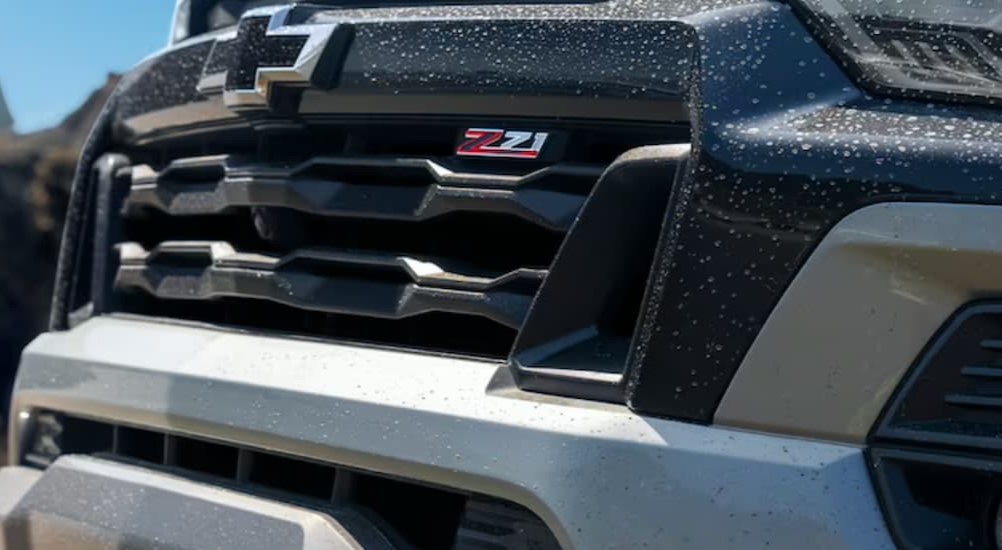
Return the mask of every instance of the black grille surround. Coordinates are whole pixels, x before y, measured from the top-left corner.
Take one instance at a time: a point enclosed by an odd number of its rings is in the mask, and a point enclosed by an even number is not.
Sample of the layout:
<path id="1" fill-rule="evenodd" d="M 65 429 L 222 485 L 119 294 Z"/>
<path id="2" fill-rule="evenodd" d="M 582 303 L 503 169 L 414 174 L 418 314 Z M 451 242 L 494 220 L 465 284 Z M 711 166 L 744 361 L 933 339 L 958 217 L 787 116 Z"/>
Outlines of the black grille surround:
<path id="1" fill-rule="evenodd" d="M 104 459 L 131 463 L 250 494 L 327 512 L 345 509 L 357 511 L 380 526 L 382 532 L 396 547 L 434 550 L 449 548 L 454 550 L 535 548 L 541 550 L 554 550 L 561 548 L 553 533 L 537 515 L 519 504 L 485 495 L 452 490 L 251 447 L 160 430 L 41 410 L 33 412 L 21 464 L 33 468 L 45 468 L 62 455 L 89 455 Z"/>
<path id="2" fill-rule="evenodd" d="M 547 328 L 521 345 L 517 365 L 622 373 L 680 154 L 656 144 L 688 140 L 686 126 L 576 121 L 565 125 L 539 121 L 476 120 L 462 124 L 412 120 L 361 125 L 353 121 L 269 132 L 250 130 L 201 135 L 197 152 L 188 142 L 171 140 L 127 148 L 98 160 L 96 204 L 101 213 L 96 225 L 95 272 L 89 313 L 142 315 L 489 358 L 506 360 L 531 310 L 544 319 L 573 303 L 586 305 L 569 326 Z M 524 128 L 553 135 L 553 147 L 539 160 L 458 157 L 451 154 L 466 127 Z M 540 352 L 540 346 L 584 329 L 593 331 L 584 350 L 571 353 L 568 358 L 593 357 L 582 365 L 550 360 L 566 343 Z M 559 287 L 587 298 L 557 297 L 531 307 L 554 266 L 559 265 Z M 607 243 L 611 249 L 590 251 L 591 243 Z M 606 392 L 605 398 L 622 400 L 615 392 Z"/>

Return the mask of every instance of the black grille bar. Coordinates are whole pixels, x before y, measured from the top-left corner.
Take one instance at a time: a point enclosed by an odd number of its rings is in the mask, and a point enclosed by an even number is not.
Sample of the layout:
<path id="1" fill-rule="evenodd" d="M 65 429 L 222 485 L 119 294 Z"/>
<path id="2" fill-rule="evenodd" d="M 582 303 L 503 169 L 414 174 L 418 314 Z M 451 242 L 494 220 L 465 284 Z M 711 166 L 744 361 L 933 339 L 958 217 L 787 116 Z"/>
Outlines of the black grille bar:
<path id="1" fill-rule="evenodd" d="M 149 252 L 136 242 L 119 245 L 120 263 L 115 286 L 122 289 L 140 289 L 159 298 L 182 300 L 198 300 L 227 297 L 267 300 L 308 310 L 383 318 L 398 319 L 435 311 L 479 315 L 515 329 L 521 325 L 536 290 L 546 274 L 545 270 L 521 269 L 491 277 L 449 272 L 434 262 L 384 254 L 316 249 L 301 249 L 284 256 L 241 253 L 225 242 L 164 242 Z"/>
<path id="2" fill-rule="evenodd" d="M 193 215 L 216 214 L 235 207 L 256 206 L 282 207 L 320 215 L 418 221 L 456 211 L 505 213 L 519 217 L 552 230 L 567 230 L 601 170 L 601 166 L 582 164 L 556 164 L 519 176 L 501 174 L 456 172 L 430 159 L 385 157 L 316 157 L 295 165 L 246 162 L 226 155 L 176 159 L 159 173 L 146 164 L 132 168 L 132 184 L 126 208 L 150 207 L 172 215 Z"/>

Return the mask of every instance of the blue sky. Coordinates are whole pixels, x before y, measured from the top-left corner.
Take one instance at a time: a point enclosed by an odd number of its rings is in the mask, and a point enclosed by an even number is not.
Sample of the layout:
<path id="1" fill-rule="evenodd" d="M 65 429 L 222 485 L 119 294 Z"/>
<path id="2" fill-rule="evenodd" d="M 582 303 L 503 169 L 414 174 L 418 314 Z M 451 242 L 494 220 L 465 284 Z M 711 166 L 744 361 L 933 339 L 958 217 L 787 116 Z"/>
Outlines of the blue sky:
<path id="1" fill-rule="evenodd" d="M 147 55 L 163 47 L 168 39 L 174 0 L 0 0 L 0 83 L 19 132 L 33 131 L 54 125 L 75 108 L 95 89 L 103 84 L 109 72 L 123 72 Z"/>

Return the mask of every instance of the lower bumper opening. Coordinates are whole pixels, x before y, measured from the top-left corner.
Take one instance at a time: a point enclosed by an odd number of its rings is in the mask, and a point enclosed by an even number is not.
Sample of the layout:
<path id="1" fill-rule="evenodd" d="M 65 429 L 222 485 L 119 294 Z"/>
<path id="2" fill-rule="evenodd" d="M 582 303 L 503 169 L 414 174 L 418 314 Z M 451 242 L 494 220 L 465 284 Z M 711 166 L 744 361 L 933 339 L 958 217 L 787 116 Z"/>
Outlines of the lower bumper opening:
<path id="1" fill-rule="evenodd" d="M 85 455 L 132 464 L 201 482 L 324 512 L 349 508 L 358 511 L 381 527 L 391 541 L 396 540 L 401 546 L 432 549 L 521 548 L 556 549 L 560 547 L 553 534 L 538 516 L 518 504 L 483 495 L 466 493 L 253 448 L 178 434 L 46 411 L 35 411 L 28 429 L 21 465 L 45 469 L 63 455 Z"/>

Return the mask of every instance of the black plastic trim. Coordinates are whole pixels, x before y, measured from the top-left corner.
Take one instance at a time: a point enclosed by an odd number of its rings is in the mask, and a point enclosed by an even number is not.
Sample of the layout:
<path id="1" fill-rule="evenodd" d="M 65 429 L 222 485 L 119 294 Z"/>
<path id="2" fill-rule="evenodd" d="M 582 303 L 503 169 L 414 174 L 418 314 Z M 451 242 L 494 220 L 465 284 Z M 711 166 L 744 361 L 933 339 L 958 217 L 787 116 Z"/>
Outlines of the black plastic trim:
<path id="1" fill-rule="evenodd" d="M 668 197 L 680 173 L 684 172 L 690 147 L 686 144 L 651 146 L 630 150 L 610 165 L 599 180 L 564 241 L 534 302 L 512 351 L 511 363 L 516 381 L 521 389 L 622 403 L 625 371 L 635 343 L 644 289 L 647 285 L 657 242 L 665 217 Z"/>
<path id="2" fill-rule="evenodd" d="M 95 210 L 96 224 L 92 253 L 93 271 L 91 285 L 91 297 L 94 315 L 112 311 L 114 298 L 112 284 L 112 274 L 117 268 L 117 258 L 112 254 L 113 246 L 121 240 L 121 227 L 119 213 L 128 190 L 128 176 L 121 171 L 127 170 L 130 162 L 127 156 L 115 154 L 108 154 L 100 158 L 95 166 L 98 172 L 96 205 Z"/>
<path id="3" fill-rule="evenodd" d="M 524 269 L 492 277 L 480 277 L 441 272 L 435 276 L 422 275 L 410 267 L 421 261 L 409 258 L 343 251 L 301 249 L 282 257 L 238 253 L 225 243 L 167 242 L 148 252 L 131 242 L 120 245 L 120 261 L 114 284 L 117 289 L 138 289 L 158 298 L 177 300 L 208 300 L 226 297 L 271 301 L 304 310 L 392 319 L 400 319 L 434 311 L 478 315 L 515 329 L 521 325 L 538 284 L 545 276 L 546 271 Z"/>
<path id="4" fill-rule="evenodd" d="M 569 227 L 602 169 L 599 165 L 555 164 L 518 177 L 488 173 L 454 172 L 431 159 L 385 157 L 316 157 L 291 167 L 281 165 L 245 162 L 224 155 L 175 160 L 159 173 L 146 166 L 134 167 L 131 191 L 126 202 L 126 208 L 150 207 L 172 215 L 218 214 L 234 207 L 260 206 L 283 207 L 310 213 L 331 216 L 418 221 L 457 211 L 502 213 L 514 215 L 552 230 L 563 231 Z M 317 174 L 318 169 L 333 173 Z"/>
<path id="5" fill-rule="evenodd" d="M 93 214 L 94 182 L 92 178 L 95 163 L 99 157 L 111 148 L 112 138 L 112 121 L 120 100 L 122 84 L 113 93 L 97 118 L 82 148 L 73 177 L 56 269 L 49 323 L 50 330 L 66 330 L 69 325 L 69 314 L 74 308 L 73 296 L 77 291 L 74 287 L 78 282 L 83 270 L 89 270 L 93 265 L 80 256 L 91 249 L 87 231 L 89 215 Z"/>
<path id="6" fill-rule="evenodd" d="M 961 306 L 943 325 L 918 356 L 915 363 L 905 375 L 870 434 L 869 440 L 875 444 L 893 442 L 994 451 L 1002 450 L 1002 439 L 965 429 L 966 421 L 945 410 L 941 412 L 943 426 L 933 426 L 927 423 L 937 419 L 928 417 L 924 426 L 916 423 L 909 426 L 908 420 L 897 418 L 903 411 L 907 413 L 909 400 L 916 399 L 915 390 L 919 383 L 928 385 L 931 380 L 943 380 L 935 384 L 937 395 L 919 395 L 932 415 L 938 410 L 936 400 L 951 408 L 999 408 L 996 422 L 1002 422 L 1002 396 L 973 395 L 962 389 L 952 389 L 958 379 L 983 377 L 970 375 L 970 347 L 979 347 L 986 351 L 986 355 L 997 354 L 1002 362 L 1002 355 L 983 339 L 963 346 L 962 350 L 955 349 L 958 339 L 965 336 L 963 331 L 969 327 L 968 323 L 980 316 L 996 316 L 1002 319 L 1002 302 L 980 301 Z M 976 362 L 984 369 L 988 359 Z M 960 355 L 948 355 L 944 353 L 952 349 Z M 994 383 L 994 377 L 988 377 L 983 382 Z M 997 332 L 1002 335 L 1002 325 Z"/>

